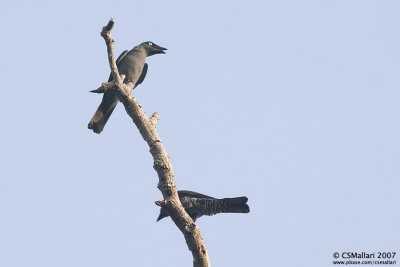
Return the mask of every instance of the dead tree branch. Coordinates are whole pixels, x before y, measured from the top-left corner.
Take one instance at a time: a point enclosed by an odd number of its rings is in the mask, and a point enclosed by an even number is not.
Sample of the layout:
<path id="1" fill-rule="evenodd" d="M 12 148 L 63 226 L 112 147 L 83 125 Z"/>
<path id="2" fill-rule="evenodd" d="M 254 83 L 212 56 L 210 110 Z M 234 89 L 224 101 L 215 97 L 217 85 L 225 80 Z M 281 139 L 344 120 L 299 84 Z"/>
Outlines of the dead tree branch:
<path id="1" fill-rule="evenodd" d="M 143 138 L 149 146 L 154 160 L 154 168 L 157 172 L 159 178 L 158 187 L 162 193 L 164 200 L 155 202 L 156 204 L 165 208 L 169 213 L 172 219 L 184 236 L 189 249 L 192 253 L 194 267 L 209 267 L 210 265 L 207 251 L 204 245 L 200 230 L 183 208 L 179 199 L 174 178 L 173 168 L 159 136 L 156 131 L 156 124 L 159 118 L 158 113 L 155 113 L 148 119 L 138 102 L 131 94 L 134 84 L 130 83 L 124 85 L 123 80 L 120 76 L 114 59 L 113 42 L 111 38 L 111 30 L 114 25 L 114 21 L 110 19 L 109 23 L 103 27 L 101 34 L 106 43 L 109 62 L 114 81 L 110 83 L 104 83 L 97 89 L 92 91 L 98 93 L 103 93 L 108 90 L 113 90 L 123 104 L 127 113 L 132 119 Z"/>

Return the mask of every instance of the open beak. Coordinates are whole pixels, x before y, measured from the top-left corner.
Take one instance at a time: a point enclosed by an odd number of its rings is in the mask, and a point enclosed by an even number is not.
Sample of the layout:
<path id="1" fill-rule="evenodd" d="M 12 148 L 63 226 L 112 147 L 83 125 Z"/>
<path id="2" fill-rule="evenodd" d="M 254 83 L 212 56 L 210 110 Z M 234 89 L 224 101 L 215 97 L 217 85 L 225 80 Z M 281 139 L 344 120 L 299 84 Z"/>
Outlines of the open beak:
<path id="1" fill-rule="evenodd" d="M 153 44 L 153 47 L 156 53 L 158 53 L 165 54 L 165 53 L 164 51 L 168 49 L 163 47 L 162 47 L 155 44 Z"/>

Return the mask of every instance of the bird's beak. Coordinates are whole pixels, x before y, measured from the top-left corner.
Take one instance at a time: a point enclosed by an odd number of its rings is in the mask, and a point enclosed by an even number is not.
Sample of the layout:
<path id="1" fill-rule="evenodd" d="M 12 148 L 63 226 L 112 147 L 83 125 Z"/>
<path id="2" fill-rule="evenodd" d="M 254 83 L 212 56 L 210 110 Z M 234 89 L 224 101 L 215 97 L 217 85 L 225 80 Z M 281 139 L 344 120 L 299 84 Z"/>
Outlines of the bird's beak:
<path id="1" fill-rule="evenodd" d="M 168 49 L 154 44 L 153 45 L 154 51 L 157 53 L 164 54 L 166 53 L 164 51 Z"/>

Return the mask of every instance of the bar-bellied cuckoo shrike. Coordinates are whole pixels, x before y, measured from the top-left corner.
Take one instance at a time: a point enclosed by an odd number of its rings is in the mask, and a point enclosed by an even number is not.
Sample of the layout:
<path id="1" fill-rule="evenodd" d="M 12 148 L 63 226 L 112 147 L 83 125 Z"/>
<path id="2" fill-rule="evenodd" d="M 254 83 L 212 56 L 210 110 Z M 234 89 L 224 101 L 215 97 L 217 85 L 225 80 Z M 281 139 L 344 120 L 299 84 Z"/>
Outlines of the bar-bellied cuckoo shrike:
<path id="1" fill-rule="evenodd" d="M 146 57 L 158 54 L 165 54 L 166 48 L 161 47 L 150 41 L 142 43 L 131 50 L 130 51 L 126 50 L 119 56 L 116 62 L 118 69 L 120 75 L 124 73 L 125 77 L 124 82 L 134 82 L 134 88 L 138 85 L 143 82 L 147 72 L 148 66 L 145 62 Z M 87 127 L 97 133 L 101 133 L 106 123 L 113 111 L 119 100 L 115 94 L 110 92 L 104 93 L 102 101 Z M 110 83 L 113 79 L 112 73 L 110 74 L 109 81 Z"/>

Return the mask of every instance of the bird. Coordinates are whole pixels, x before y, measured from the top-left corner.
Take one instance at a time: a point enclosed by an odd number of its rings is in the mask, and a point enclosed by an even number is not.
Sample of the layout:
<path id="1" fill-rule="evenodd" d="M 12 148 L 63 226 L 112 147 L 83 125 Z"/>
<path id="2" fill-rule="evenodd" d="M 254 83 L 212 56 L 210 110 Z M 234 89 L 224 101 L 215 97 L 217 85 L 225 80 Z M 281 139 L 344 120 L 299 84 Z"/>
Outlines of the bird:
<path id="1" fill-rule="evenodd" d="M 158 54 L 164 54 L 167 49 L 156 44 L 150 41 L 147 41 L 140 44 L 129 51 L 125 50 L 116 60 L 116 64 L 120 75 L 125 74 L 124 83 L 131 82 L 134 84 L 133 89 L 138 85 L 142 83 L 146 75 L 148 69 L 148 65 L 145 61 L 146 57 Z M 119 101 L 116 95 L 111 92 L 105 92 L 101 103 L 89 123 L 88 128 L 94 132 L 100 134 Z M 107 82 L 111 82 L 113 79 L 112 72 Z"/>
<path id="2" fill-rule="evenodd" d="M 195 192 L 191 191 L 183 190 L 178 191 L 178 195 L 183 207 L 194 222 L 200 217 L 204 215 L 211 216 L 220 213 L 249 213 L 251 208 L 246 204 L 249 198 L 242 196 L 244 197 L 227 198 L 219 199 Z M 160 213 L 156 221 L 158 221 L 166 217 L 170 216 L 165 208 L 161 207 Z"/>

